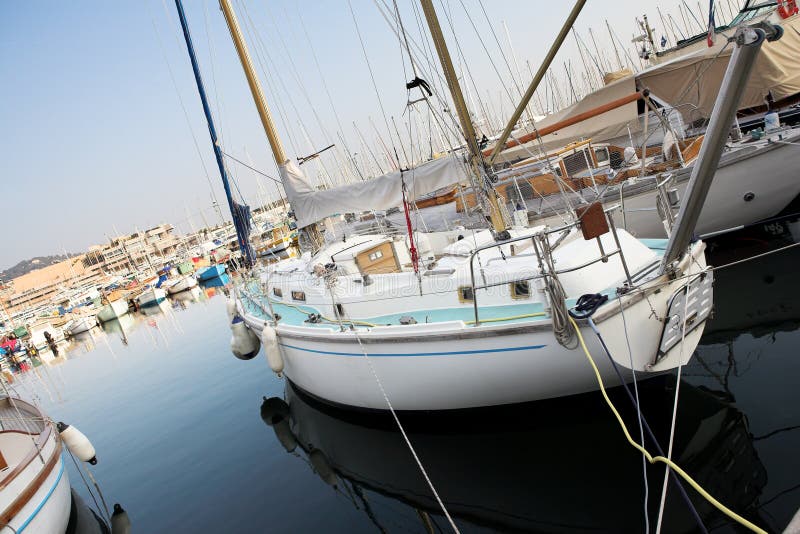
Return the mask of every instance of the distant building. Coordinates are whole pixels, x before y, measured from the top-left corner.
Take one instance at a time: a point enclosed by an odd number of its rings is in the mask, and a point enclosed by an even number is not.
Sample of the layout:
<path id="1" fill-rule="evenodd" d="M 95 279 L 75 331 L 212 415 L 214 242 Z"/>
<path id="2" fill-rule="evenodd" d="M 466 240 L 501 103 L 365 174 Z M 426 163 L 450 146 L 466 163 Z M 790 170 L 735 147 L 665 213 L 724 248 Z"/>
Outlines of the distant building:
<path id="1" fill-rule="evenodd" d="M 69 288 L 96 284 L 104 279 L 104 273 L 99 269 L 86 268 L 84 259 L 87 255 L 84 254 L 50 265 L 32 271 L 16 278 L 5 284 L 0 292 L 0 303 L 5 313 L 13 318 L 23 312 L 52 304 L 62 291 Z"/>

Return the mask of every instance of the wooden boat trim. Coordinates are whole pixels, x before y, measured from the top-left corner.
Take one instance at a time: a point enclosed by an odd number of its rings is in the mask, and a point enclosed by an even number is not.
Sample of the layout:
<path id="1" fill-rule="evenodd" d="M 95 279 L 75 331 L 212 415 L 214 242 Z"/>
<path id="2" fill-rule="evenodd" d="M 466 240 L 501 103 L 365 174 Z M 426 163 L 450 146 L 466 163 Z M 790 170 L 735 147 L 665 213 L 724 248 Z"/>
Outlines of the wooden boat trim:
<path id="1" fill-rule="evenodd" d="M 0 524 L 5 525 L 9 525 L 11 521 L 22 509 L 39 489 L 52 471 L 60 458 L 62 445 L 61 440 L 57 438 L 55 447 L 51 455 L 37 476 L 31 481 L 14 501 L 0 515 Z M 38 455 L 38 451 L 26 459 L 25 467 Z M 41 435 L 50 435 L 47 431 Z M 53 432 L 49 425 L 47 425 L 50 432 Z"/>
<path id="2" fill-rule="evenodd" d="M 10 471 L 6 475 L 0 482 L 0 491 L 6 488 L 21 472 L 25 470 L 32 461 L 40 455 L 40 453 L 53 431 L 52 425 L 45 423 L 45 428 L 41 433 L 28 435 L 38 435 L 34 442 L 34 448 Z M 12 399 L 6 396 L 6 402 L 13 402 L 22 404 L 28 410 L 40 415 L 44 419 L 40 411 L 34 406 L 24 401 L 17 399 Z M 57 448 L 60 452 L 60 439 L 57 438 Z M 26 433 L 24 431 L 10 430 L 4 432 L 13 432 Z"/>

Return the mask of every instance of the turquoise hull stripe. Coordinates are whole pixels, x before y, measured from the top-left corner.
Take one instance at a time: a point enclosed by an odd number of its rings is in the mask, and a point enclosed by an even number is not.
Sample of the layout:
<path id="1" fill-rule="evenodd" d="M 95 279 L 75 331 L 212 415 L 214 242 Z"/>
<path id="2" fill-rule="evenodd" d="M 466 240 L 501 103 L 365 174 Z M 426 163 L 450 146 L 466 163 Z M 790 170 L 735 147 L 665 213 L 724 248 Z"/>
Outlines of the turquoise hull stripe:
<path id="1" fill-rule="evenodd" d="M 45 504 L 49 499 L 58 485 L 63 475 L 64 469 L 63 459 L 60 463 L 60 468 L 55 482 L 47 493 L 42 501 L 36 508 L 28 518 L 24 521 L 16 531 L 17 533 L 21 533 L 30 523 L 41 510 Z"/>
<path id="2" fill-rule="evenodd" d="M 506 352 L 541 349 L 547 345 L 533 345 L 528 346 L 503 348 L 459 351 L 431 352 L 411 353 L 367 353 L 371 357 L 410 357 L 441 356 L 467 355 Z M 292 345 L 280 343 L 281 346 L 292 349 L 311 353 L 340 356 L 357 357 L 363 357 L 364 353 L 342 352 L 328 351 L 304 348 Z"/>

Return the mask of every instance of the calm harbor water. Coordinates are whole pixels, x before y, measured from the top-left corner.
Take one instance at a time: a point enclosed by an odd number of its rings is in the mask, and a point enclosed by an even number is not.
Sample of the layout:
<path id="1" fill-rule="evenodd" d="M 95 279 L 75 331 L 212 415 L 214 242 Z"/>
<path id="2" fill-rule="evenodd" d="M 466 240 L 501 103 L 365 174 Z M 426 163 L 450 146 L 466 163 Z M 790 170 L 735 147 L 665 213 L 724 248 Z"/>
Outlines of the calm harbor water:
<path id="1" fill-rule="evenodd" d="M 14 384 L 21 396 L 36 397 L 50 417 L 77 425 L 94 443 L 100 460 L 94 471 L 108 502 L 120 502 L 129 512 L 136 532 L 445 532 L 451 530 L 388 414 L 366 414 L 333 410 L 295 391 L 271 373 L 262 356 L 246 363 L 231 356 L 222 288 L 208 288 L 140 315 L 131 316 L 76 341 L 57 366 L 38 368 Z M 794 282 L 800 251 L 796 248 L 716 272 L 716 314 L 697 353 L 680 377 L 665 376 L 639 384 L 644 414 L 661 443 L 666 446 L 676 383 L 681 387 L 673 457 L 719 500 L 770 531 L 782 531 L 800 505 L 800 482 L 796 454 L 800 447 L 800 359 L 796 358 L 800 339 L 800 284 Z M 569 532 L 643 532 L 645 527 L 642 459 L 626 442 L 598 392 L 576 397 L 498 409 L 473 410 L 450 415 L 400 416 L 430 476 L 461 532 L 510 531 Z M 789 226 L 780 225 L 719 240 L 711 251 L 711 263 L 718 265 L 788 243 Z M 698 527 L 674 485 L 669 486 L 663 532 L 694 532 Z M 733 525 L 689 489 L 687 490 L 709 532 L 735 532 Z M 650 526 L 655 526 L 664 473 L 664 467 L 648 467 Z M 633 409 L 621 390 L 611 392 L 635 437 L 639 434 Z M 73 469 L 70 481 L 90 504 L 91 498 Z"/>

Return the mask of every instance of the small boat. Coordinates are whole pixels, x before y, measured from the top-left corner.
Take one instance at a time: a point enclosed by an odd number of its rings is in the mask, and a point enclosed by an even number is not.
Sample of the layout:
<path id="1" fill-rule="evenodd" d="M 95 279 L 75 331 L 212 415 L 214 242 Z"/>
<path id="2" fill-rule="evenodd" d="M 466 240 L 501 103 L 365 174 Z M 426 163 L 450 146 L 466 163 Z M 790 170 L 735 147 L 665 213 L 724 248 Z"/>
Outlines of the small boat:
<path id="1" fill-rule="evenodd" d="M 196 287 L 198 284 L 197 279 L 190 275 L 182 278 L 176 279 L 173 283 L 168 283 L 166 289 L 167 293 L 171 295 L 176 294 L 189 289 Z"/>
<path id="2" fill-rule="evenodd" d="M 68 335 L 72 336 L 89 331 L 89 330 L 98 325 L 97 318 L 95 315 L 84 315 L 73 318 L 65 325 L 64 330 Z"/>
<path id="3" fill-rule="evenodd" d="M 156 305 L 166 299 L 166 293 L 164 289 L 156 287 L 152 287 L 144 290 L 135 300 L 140 308 L 143 308 Z"/>
<path id="4" fill-rule="evenodd" d="M 66 532 L 70 517 L 71 501 L 70 485 L 61 454 L 62 446 L 61 439 L 53 424 L 34 406 L 18 399 L 7 397 L 0 399 L 0 413 L 3 417 L 0 435 L 0 464 L 2 468 L 0 482 L 0 507 L 3 511 L 1 517 L 5 528 L 12 532 Z"/>
<path id="5" fill-rule="evenodd" d="M 216 264 L 208 267 L 198 272 L 197 277 L 198 281 L 206 281 L 218 277 L 226 272 L 227 268 L 225 264 Z"/>
<path id="6" fill-rule="evenodd" d="M 194 263 L 190 261 L 181 262 L 177 267 L 179 274 L 188 274 L 192 273 L 195 269 Z"/>
<path id="7" fill-rule="evenodd" d="M 121 298 L 108 303 L 100 309 L 97 315 L 97 319 L 101 322 L 107 322 L 118 318 L 128 313 L 129 306 L 127 299 Z"/>

